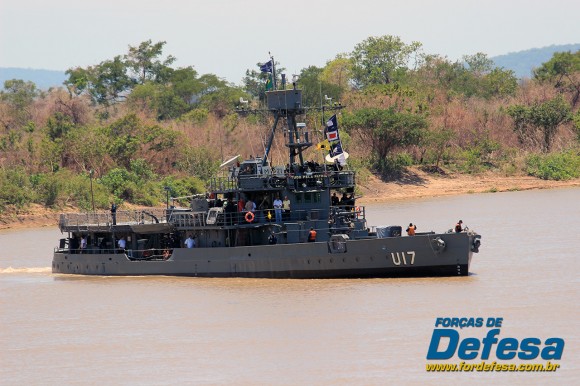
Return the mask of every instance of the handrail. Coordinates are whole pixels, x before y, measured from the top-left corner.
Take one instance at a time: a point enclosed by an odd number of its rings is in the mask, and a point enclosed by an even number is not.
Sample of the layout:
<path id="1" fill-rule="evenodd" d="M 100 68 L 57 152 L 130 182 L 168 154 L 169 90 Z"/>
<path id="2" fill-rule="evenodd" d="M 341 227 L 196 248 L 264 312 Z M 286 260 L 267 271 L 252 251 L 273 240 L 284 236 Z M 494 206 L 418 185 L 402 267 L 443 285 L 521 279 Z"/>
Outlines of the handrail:
<path id="1" fill-rule="evenodd" d="M 208 217 L 209 211 L 167 211 L 163 209 L 126 211 L 117 211 L 116 226 L 125 225 L 137 225 L 163 223 L 180 228 L 201 228 L 209 226 L 224 226 L 276 223 L 276 208 L 268 208 L 252 211 L 253 217 L 250 222 L 246 217 L 247 211 L 237 212 L 229 212 L 225 211 L 216 213 L 215 220 L 208 224 Z M 355 216 L 359 219 L 365 219 L 366 215 L 364 206 L 339 205 L 326 208 L 303 209 L 286 211 L 281 208 L 282 222 L 307 221 L 326 220 L 332 215 Z M 98 228 L 109 230 L 113 225 L 111 213 L 73 213 L 61 214 L 59 224 L 61 231 L 65 229 L 71 231 L 84 232 Z"/>
<path id="2" fill-rule="evenodd" d="M 117 211 L 115 215 L 115 221 L 113 221 L 113 215 L 109 212 L 64 213 L 60 215 L 59 222 L 59 227 L 62 231 L 65 228 L 76 227 L 78 231 L 85 230 L 88 226 L 95 227 L 109 227 L 113 225 L 125 225 L 152 224 L 161 222 L 165 222 L 166 213 L 166 209 L 149 209 L 145 210 Z"/>
<path id="3" fill-rule="evenodd" d="M 240 189 L 278 189 L 287 186 L 293 189 L 300 190 L 304 182 L 309 186 L 316 186 L 325 188 L 349 185 L 354 185 L 356 175 L 354 171 L 349 170 L 341 171 L 320 169 L 312 172 L 305 171 L 280 173 L 278 170 L 251 174 L 240 174 L 236 176 L 220 177 L 210 178 L 209 189 L 212 192 L 236 191 Z"/>

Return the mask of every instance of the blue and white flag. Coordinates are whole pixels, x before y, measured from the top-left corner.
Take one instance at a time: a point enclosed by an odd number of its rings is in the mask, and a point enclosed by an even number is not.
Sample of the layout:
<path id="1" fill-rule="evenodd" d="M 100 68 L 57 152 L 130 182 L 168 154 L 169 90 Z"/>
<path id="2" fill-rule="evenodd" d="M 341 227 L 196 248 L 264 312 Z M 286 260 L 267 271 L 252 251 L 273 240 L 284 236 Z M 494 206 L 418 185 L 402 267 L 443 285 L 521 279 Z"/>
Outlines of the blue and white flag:
<path id="1" fill-rule="evenodd" d="M 340 140 L 338 132 L 338 128 L 336 115 L 333 115 L 327 122 L 326 133 L 327 139 L 331 142 Z"/>
<path id="2" fill-rule="evenodd" d="M 273 71 L 273 64 L 272 60 L 269 61 L 261 65 L 260 64 L 260 68 L 261 72 L 267 72 L 272 73 Z"/>
<path id="3" fill-rule="evenodd" d="M 343 167 L 346 163 L 347 153 L 343 151 L 343 149 L 339 134 L 337 120 L 336 115 L 334 115 L 326 122 L 326 137 L 330 144 L 330 148 L 329 155 L 326 157 L 329 162 L 334 162 L 336 159 Z"/>
<path id="4" fill-rule="evenodd" d="M 342 145 L 340 141 L 337 141 L 331 144 L 331 146 L 330 153 L 331 157 L 336 157 L 344 153 L 342 147 Z"/>

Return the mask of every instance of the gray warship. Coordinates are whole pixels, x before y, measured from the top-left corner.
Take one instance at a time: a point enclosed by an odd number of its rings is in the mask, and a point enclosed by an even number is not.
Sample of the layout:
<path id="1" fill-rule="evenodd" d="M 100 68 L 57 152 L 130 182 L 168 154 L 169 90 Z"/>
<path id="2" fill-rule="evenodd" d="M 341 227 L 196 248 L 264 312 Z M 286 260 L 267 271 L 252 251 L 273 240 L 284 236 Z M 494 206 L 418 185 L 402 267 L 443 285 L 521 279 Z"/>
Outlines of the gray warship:
<path id="1" fill-rule="evenodd" d="M 416 233 L 412 236 L 404 235 L 401 225 L 369 226 L 366 219 L 366 208 L 357 204 L 355 195 L 356 175 L 345 163 L 346 155 L 339 140 L 336 115 L 330 118 L 324 130 L 327 139 L 319 146 L 330 145 L 329 153 L 322 165 L 305 159 L 304 151 L 315 144 L 313 133 L 297 119 L 308 110 L 302 106 L 302 90 L 292 87 L 266 92 L 266 110 L 273 114 L 273 125 L 262 156 L 239 161 L 236 156 L 222 165 L 223 174 L 210 180 L 207 194 L 170 199 L 172 203 L 187 201 L 182 207 L 167 204 L 166 209 L 105 212 L 69 213 L 60 215 L 59 228 L 66 236 L 53 251 L 52 272 L 59 274 L 98 275 L 157 275 L 210 277 L 288 278 L 292 279 L 445 276 L 468 276 L 472 255 L 480 250 L 481 236 L 472 230 Z M 288 151 L 288 164 L 274 167 L 270 161 L 270 150 L 277 131 L 281 131 Z M 327 109 L 338 109 L 343 106 L 335 105 Z"/>

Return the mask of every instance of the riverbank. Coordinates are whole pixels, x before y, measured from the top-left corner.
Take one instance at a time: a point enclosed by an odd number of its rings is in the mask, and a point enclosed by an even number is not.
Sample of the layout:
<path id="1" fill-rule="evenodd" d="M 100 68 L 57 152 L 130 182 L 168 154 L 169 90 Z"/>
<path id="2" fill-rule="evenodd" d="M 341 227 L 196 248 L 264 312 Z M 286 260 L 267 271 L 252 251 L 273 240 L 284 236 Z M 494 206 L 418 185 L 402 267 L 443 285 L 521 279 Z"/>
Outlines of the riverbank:
<path id="1" fill-rule="evenodd" d="M 509 191 L 517 191 L 535 189 L 548 189 L 568 187 L 580 187 L 580 178 L 568 181 L 549 181 L 527 176 L 501 176 L 491 173 L 474 176 L 461 174 L 437 174 L 427 173 L 417 168 L 410 168 L 406 174 L 396 181 L 384 182 L 372 175 L 366 182 L 358 184 L 364 196 L 357 201 L 361 204 L 377 203 L 408 199 L 417 199 L 440 196 L 467 194 L 489 193 Z M 58 222 L 58 217 L 61 212 L 72 212 L 79 211 L 74 208 L 51 210 L 39 205 L 32 205 L 27 209 L 0 214 L 0 230 L 48 227 L 55 227 Z"/>
<path id="2" fill-rule="evenodd" d="M 358 184 L 364 196 L 357 202 L 363 204 L 384 202 L 403 199 L 416 199 L 441 196 L 467 194 L 503 192 L 508 191 L 518 191 L 536 189 L 548 189 L 568 187 L 580 187 L 580 179 L 564 181 L 550 181 L 528 176 L 503 176 L 492 173 L 487 173 L 476 175 L 454 174 L 431 174 L 414 167 L 408 169 L 407 173 L 398 180 L 384 183 L 373 175 L 364 183 Z"/>

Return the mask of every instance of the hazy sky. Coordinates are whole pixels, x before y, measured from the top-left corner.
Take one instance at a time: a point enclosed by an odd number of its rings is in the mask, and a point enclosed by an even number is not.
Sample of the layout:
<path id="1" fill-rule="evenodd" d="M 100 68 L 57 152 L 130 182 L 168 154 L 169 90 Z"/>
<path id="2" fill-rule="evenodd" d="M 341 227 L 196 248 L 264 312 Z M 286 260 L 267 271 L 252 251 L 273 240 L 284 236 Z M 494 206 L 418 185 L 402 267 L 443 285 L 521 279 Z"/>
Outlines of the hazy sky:
<path id="1" fill-rule="evenodd" d="M 78 66 L 84 67 L 127 53 L 129 45 L 135 46 L 148 39 L 167 42 L 163 53 L 177 57 L 176 67 L 193 66 L 200 74 L 212 73 L 238 84 L 248 68 L 257 69 L 255 63 L 267 61 L 269 50 L 290 75 L 310 65 L 322 66 L 338 54 L 352 51 L 355 45 L 370 36 L 397 35 L 406 43 L 417 41 L 422 43 L 424 52 L 443 55 L 455 61 L 466 54 L 483 52 L 491 56 L 555 44 L 580 43 L 580 0 L 344 0 L 300 0 L 288 1 L 238 0 L 0 0 L 0 67 L 18 67 L 60 70 Z"/>

